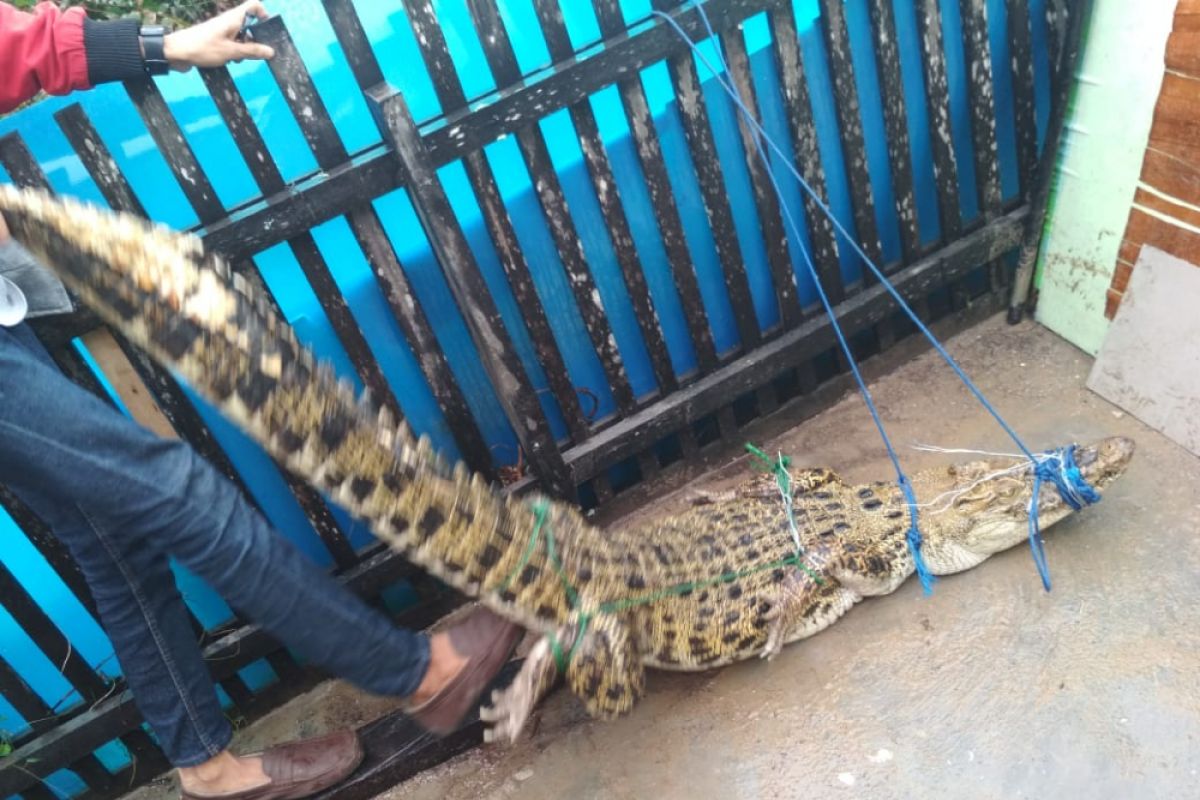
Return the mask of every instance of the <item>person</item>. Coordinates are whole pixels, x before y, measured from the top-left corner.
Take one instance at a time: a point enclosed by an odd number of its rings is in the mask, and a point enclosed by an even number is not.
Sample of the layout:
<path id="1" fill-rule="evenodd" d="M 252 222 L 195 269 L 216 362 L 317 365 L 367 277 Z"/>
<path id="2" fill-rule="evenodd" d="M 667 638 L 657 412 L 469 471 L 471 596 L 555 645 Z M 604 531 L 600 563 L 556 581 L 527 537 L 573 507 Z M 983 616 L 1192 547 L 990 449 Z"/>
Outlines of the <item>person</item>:
<path id="1" fill-rule="evenodd" d="M 320 791 L 350 775 L 363 756 L 354 732 L 280 745 L 257 755 L 235 756 L 228 750 L 232 735 L 169 568 L 171 556 L 210 583 L 230 604 L 302 656 L 372 693 L 402 697 L 409 712 L 425 728 L 440 735 L 455 729 L 517 646 L 521 629 L 480 608 L 443 632 L 430 636 L 400 628 L 345 589 L 269 525 L 235 487 L 184 443 L 157 437 L 65 378 L 53 365 L 25 320 L 70 310 L 70 297 L 56 279 L 13 240 L 0 218 L 0 480 L 52 528 L 80 565 L 135 701 L 177 772 L 184 800 L 288 800 Z M 170 33 L 131 21 L 92 21 L 79 7 L 61 11 L 48 1 L 27 13 L 0 1 L 0 112 L 8 111 L 43 91 L 55 95 L 142 75 L 274 56 L 269 47 L 239 37 L 244 22 L 269 16 L 260 2 L 248 2 L 195 26 Z"/>

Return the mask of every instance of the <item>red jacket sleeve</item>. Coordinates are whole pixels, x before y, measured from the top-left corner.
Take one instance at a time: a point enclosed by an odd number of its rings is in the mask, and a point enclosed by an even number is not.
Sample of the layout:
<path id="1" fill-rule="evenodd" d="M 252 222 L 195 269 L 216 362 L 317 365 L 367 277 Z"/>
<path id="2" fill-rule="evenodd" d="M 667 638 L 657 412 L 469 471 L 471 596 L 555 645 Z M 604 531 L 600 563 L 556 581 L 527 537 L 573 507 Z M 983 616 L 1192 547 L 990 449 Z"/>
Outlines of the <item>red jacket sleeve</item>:
<path id="1" fill-rule="evenodd" d="M 79 7 L 61 11 L 52 2 L 42 2 L 30 13 L 20 11 L 6 3 L 0 2 L 0 113 L 10 111 L 42 90 L 50 94 L 62 94 L 91 86 L 84 37 L 85 12 Z"/>

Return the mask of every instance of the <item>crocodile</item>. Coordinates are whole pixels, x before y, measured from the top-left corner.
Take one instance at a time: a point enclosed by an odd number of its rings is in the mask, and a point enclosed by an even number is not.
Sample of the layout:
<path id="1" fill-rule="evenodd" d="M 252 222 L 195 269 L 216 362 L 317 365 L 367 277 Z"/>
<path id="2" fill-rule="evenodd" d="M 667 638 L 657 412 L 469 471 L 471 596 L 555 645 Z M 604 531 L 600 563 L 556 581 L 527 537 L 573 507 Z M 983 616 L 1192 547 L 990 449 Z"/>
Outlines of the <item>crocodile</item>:
<path id="1" fill-rule="evenodd" d="M 41 192 L 0 187 L 0 207 L 14 236 L 55 271 L 97 315 L 188 381 L 283 464 L 368 524 L 374 535 L 430 573 L 535 634 L 536 639 L 513 683 L 495 692 L 482 712 L 488 740 L 510 742 L 519 736 L 537 702 L 561 678 L 595 717 L 611 718 L 629 711 L 644 692 L 646 669 L 700 672 L 754 657 L 773 657 L 786 645 L 822 631 L 865 598 L 893 593 L 915 570 L 914 556 L 907 542 L 910 508 L 899 485 L 882 482 L 852 485 L 828 469 L 791 469 L 788 503 L 777 486 L 757 478 L 733 493 L 704 497 L 678 514 L 605 530 L 593 526 L 574 505 L 536 494 L 517 499 L 436 455 L 431 445 L 318 362 L 257 288 L 193 235 Z M 914 474 L 910 483 L 920 506 L 923 560 L 934 575 L 955 574 L 1027 539 L 1034 475 L 1028 458 L 991 457 Z M 1123 474 L 1133 455 L 1133 441 L 1115 436 L 1072 449 L 1081 477 L 1101 492 Z M 1042 486 L 1036 510 L 1042 530 L 1074 513 L 1053 486 Z"/>

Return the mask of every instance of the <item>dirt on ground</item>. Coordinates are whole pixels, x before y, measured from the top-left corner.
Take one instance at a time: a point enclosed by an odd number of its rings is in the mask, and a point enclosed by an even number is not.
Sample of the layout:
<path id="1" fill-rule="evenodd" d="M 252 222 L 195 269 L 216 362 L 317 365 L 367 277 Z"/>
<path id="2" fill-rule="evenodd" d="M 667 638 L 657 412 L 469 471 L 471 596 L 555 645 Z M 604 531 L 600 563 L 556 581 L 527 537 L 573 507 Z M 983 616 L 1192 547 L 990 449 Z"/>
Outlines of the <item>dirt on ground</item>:
<path id="1" fill-rule="evenodd" d="M 950 340 L 950 349 L 1031 447 L 1040 449 L 1117 434 L 1134 437 L 1140 447 L 1130 472 L 1098 505 L 1047 531 L 1046 548 L 1055 588 L 1044 593 L 1027 547 L 1016 547 L 961 575 L 941 579 L 927 598 L 913 579 L 891 596 L 865 601 L 825 633 L 790 647 L 772 663 L 753 661 L 702 675 L 651 674 L 648 695 L 629 717 L 615 722 L 591 722 L 569 694 L 560 690 L 542 706 L 531 734 L 514 748 L 480 748 L 394 788 L 379 800 L 650 798 L 851 798 L 1196 797 L 1200 719 L 1200 612 L 1196 603 L 1200 569 L 1200 461 L 1083 388 L 1092 359 L 1031 322 L 1012 328 L 996 317 Z M 927 353 L 873 383 L 873 392 L 908 471 L 956 458 L 912 450 L 913 443 L 1010 452 L 1014 447 L 935 355 Z M 861 400 L 851 394 L 824 414 L 761 442 L 769 452 L 782 451 L 801 465 L 829 465 L 853 481 L 891 478 L 890 465 Z M 726 489 L 748 476 L 747 462 L 741 457 L 681 486 L 640 513 L 667 513 L 684 505 L 691 488 Z"/>

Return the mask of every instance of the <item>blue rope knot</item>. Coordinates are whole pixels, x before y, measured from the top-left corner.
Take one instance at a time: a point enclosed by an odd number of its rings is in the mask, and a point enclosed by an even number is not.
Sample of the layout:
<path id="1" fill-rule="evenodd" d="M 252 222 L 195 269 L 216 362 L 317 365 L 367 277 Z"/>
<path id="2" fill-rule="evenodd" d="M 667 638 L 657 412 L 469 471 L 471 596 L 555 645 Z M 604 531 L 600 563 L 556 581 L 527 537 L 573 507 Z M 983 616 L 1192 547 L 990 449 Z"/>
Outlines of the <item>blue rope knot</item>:
<path id="1" fill-rule="evenodd" d="M 1051 583 L 1042 540 L 1038 512 L 1041 485 L 1045 482 L 1053 484 L 1064 502 L 1074 511 L 1101 501 L 1101 495 L 1084 478 L 1074 459 L 1075 445 L 1045 454 L 1045 458 L 1036 461 L 1029 511 L 1030 548 L 1045 590 L 1051 591 Z"/>
<path id="2" fill-rule="evenodd" d="M 917 574 L 926 595 L 932 595 L 932 588 L 935 578 L 929 571 L 922 552 L 922 537 L 919 526 L 918 506 L 914 492 L 906 475 L 901 474 L 897 482 L 904 493 L 909 508 L 911 524 L 906 536 L 909 547 L 913 555 Z"/>

